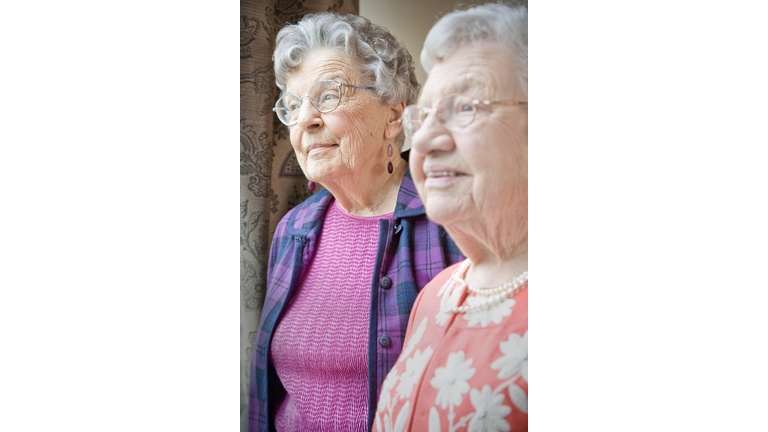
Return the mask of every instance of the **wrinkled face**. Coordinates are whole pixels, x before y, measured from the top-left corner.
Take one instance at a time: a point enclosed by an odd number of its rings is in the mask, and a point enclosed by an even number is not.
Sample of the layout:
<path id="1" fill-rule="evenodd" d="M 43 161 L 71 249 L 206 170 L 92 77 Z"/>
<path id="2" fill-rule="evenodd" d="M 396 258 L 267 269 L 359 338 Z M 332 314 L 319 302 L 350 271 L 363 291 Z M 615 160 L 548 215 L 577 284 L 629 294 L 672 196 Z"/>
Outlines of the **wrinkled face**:
<path id="1" fill-rule="evenodd" d="M 478 106 L 473 123 L 455 132 L 447 131 L 438 121 L 434 113 L 430 114 L 412 139 L 413 149 L 410 159 L 412 175 L 429 217 L 437 223 L 448 227 L 456 223 L 482 219 L 489 223 L 506 223 L 511 219 L 524 224 L 527 233 L 527 172 L 528 116 L 527 105 L 508 106 L 502 105 Z M 458 93 L 480 100 L 505 100 L 528 101 L 518 82 L 514 60 L 510 52 L 495 44 L 481 43 L 473 45 L 467 45 L 455 50 L 434 66 L 429 75 L 420 98 L 419 105 L 432 107 L 447 94 Z"/>
<path id="2" fill-rule="evenodd" d="M 343 95 L 339 106 L 332 112 L 320 113 L 307 98 L 303 99 L 297 124 L 290 127 L 290 139 L 298 160 L 307 178 L 323 183 L 333 182 L 351 173 L 364 173 L 383 163 L 380 148 L 385 143 L 384 134 L 388 112 L 388 107 L 378 101 L 373 90 L 342 87 Z M 329 49 L 318 49 L 308 53 L 297 67 L 287 74 L 286 92 L 302 97 L 307 95 L 311 87 L 319 81 L 333 79 L 341 83 L 364 85 L 357 66 L 345 54 Z"/>

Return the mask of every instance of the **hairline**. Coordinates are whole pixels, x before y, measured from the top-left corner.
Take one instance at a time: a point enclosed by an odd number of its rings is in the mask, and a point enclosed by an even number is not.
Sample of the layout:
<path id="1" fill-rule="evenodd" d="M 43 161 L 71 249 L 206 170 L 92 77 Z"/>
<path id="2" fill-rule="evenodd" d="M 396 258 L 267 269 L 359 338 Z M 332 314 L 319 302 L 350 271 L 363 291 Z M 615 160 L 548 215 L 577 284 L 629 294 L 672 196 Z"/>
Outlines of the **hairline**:
<path id="1" fill-rule="evenodd" d="M 515 5 L 499 3 L 488 3 L 464 9 L 458 9 L 442 17 L 430 30 L 426 38 L 420 56 L 422 66 L 428 75 L 433 67 L 456 50 L 473 43 L 496 43 L 503 47 L 505 52 L 508 52 L 515 66 L 516 81 L 523 93 L 527 95 L 528 72 L 527 19 L 528 14 L 527 5 Z"/>

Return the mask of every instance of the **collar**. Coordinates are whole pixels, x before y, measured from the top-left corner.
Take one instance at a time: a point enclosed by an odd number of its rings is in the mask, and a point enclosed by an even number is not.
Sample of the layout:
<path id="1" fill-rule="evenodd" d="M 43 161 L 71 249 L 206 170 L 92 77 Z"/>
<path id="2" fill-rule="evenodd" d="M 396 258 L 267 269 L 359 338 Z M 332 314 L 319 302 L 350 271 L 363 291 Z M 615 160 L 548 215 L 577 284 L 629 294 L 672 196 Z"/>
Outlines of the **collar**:
<path id="1" fill-rule="evenodd" d="M 321 227 L 327 210 L 333 198 L 328 190 L 324 189 L 306 200 L 292 212 L 287 226 L 287 233 L 292 236 L 298 236 L 305 237 L 311 232 Z M 416 189 L 408 167 L 406 171 L 399 190 L 396 206 L 394 213 L 394 218 L 412 217 L 425 215 L 424 207 Z"/>

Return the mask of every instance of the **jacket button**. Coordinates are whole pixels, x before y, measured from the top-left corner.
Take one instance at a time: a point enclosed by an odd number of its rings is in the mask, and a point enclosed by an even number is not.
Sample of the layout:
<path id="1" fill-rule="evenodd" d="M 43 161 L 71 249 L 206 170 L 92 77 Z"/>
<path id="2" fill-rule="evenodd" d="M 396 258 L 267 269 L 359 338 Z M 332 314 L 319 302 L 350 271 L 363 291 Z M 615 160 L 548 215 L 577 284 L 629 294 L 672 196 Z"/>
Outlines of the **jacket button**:
<path id="1" fill-rule="evenodd" d="M 382 347 L 384 348 L 388 348 L 391 346 L 392 342 L 390 337 L 386 336 L 383 336 L 379 338 L 379 342 Z"/>
<path id="2" fill-rule="evenodd" d="M 389 277 L 385 276 L 380 279 L 380 286 L 382 289 L 387 290 L 391 288 L 392 286 L 392 281 Z"/>

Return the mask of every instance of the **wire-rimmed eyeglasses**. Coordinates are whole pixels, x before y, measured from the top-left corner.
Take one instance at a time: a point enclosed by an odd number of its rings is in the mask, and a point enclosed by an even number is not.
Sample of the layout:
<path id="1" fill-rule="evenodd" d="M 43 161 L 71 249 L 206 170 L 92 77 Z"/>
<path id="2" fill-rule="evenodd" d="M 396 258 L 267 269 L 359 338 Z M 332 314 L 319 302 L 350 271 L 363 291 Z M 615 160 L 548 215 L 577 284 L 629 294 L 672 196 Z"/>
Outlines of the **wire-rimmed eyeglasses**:
<path id="1" fill-rule="evenodd" d="M 436 108 L 426 107 L 421 107 L 417 105 L 409 105 L 404 111 L 402 118 L 402 122 L 407 136 L 412 137 L 419 130 L 429 113 L 436 112 L 438 121 L 447 129 L 455 132 L 467 126 L 473 122 L 477 111 L 477 106 L 481 105 L 485 106 L 498 104 L 503 105 L 523 105 L 528 103 L 523 101 L 506 100 L 500 101 L 477 100 L 461 94 L 449 94 L 438 102 Z"/>
<path id="2" fill-rule="evenodd" d="M 318 82 L 311 87 L 307 96 L 301 97 L 294 94 L 285 94 L 277 101 L 273 110 L 277 115 L 280 121 L 289 126 L 297 123 L 302 102 L 304 98 L 308 98 L 314 107 L 322 113 L 327 113 L 333 111 L 338 107 L 343 96 L 342 86 L 356 88 L 375 90 L 375 87 L 354 85 L 339 82 L 335 80 L 324 80 Z"/>

